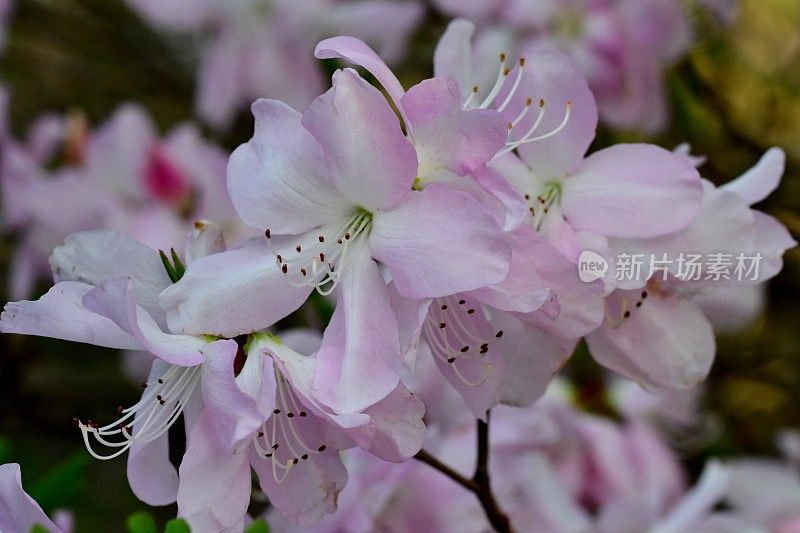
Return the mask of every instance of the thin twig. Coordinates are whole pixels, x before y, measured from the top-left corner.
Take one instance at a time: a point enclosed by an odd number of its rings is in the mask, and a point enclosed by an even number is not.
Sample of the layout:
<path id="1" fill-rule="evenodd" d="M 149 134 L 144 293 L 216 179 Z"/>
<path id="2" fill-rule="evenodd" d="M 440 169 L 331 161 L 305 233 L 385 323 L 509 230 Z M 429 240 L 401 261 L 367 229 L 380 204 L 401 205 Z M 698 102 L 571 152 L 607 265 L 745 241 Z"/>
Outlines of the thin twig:
<path id="1" fill-rule="evenodd" d="M 472 479 L 467 478 L 442 462 L 423 449 L 415 455 L 415 458 L 431 466 L 476 495 L 490 523 L 498 533 L 514 533 L 508 518 L 499 506 L 491 489 L 489 475 L 489 416 L 487 412 L 487 422 L 477 420 L 477 458 L 475 472 Z"/>

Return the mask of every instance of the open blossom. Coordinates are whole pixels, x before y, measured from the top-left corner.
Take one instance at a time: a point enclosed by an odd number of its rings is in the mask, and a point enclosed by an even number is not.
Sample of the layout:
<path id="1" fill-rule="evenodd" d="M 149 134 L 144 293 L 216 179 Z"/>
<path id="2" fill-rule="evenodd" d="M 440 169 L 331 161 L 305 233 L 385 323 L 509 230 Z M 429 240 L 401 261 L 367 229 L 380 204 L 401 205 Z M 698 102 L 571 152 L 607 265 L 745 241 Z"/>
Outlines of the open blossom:
<path id="1" fill-rule="evenodd" d="M 783 151 L 774 148 L 767 152 L 758 164 L 740 177 L 719 188 L 703 180 L 703 203 L 700 211 L 688 227 L 678 232 L 647 239 L 610 239 L 612 255 L 642 254 L 648 258 L 645 269 L 650 275 L 644 287 L 613 291 L 607 298 L 607 315 L 602 326 L 586 338 L 593 356 L 607 367 L 653 388 L 691 387 L 705 377 L 713 361 L 715 346 L 712 328 L 701 307 L 693 299 L 695 295 L 723 290 L 736 295 L 762 284 L 782 270 L 782 253 L 797 245 L 784 226 L 774 218 L 749 206 L 766 198 L 778 186 L 783 170 Z M 656 268 L 648 268 L 649 263 L 665 256 L 676 259 L 683 252 L 708 257 L 730 255 L 730 273 L 718 276 L 703 272 L 699 277 L 689 273 L 679 261 Z M 748 275 L 739 277 L 734 273 L 738 256 L 757 258 L 758 266 Z M 735 303 L 730 309 L 738 314 L 739 304 Z"/>
<path id="2" fill-rule="evenodd" d="M 87 449 L 97 458 L 110 459 L 129 451 L 128 474 L 131 487 L 140 499 L 155 506 L 178 500 L 179 514 L 199 528 L 241 528 L 250 496 L 250 463 L 258 473 L 274 505 L 296 521 L 312 521 L 333 510 L 336 496 L 347 478 L 335 452 L 339 449 L 357 445 L 391 462 L 407 459 L 421 447 L 424 432 L 422 404 L 400 385 L 378 403 L 359 413 L 336 415 L 313 400 L 311 386 L 316 370 L 315 358 L 306 356 L 318 349 L 319 341 L 304 339 L 302 356 L 269 334 L 255 334 L 231 340 L 203 335 L 173 335 L 164 325 L 164 314 L 157 304 L 157 294 L 172 282 L 178 261 L 170 273 L 156 252 L 130 238 L 104 230 L 73 235 L 50 258 L 58 283 L 39 301 L 7 304 L 0 321 L 3 333 L 26 333 L 125 349 L 146 350 L 156 358 L 141 398 L 134 406 L 120 410 L 121 418 L 109 424 L 78 421 Z M 219 228 L 200 222 L 184 254 L 190 261 L 221 249 L 222 245 Z M 189 445 L 178 475 L 168 458 L 168 430 L 183 415 Z M 229 478 L 231 483 L 218 485 L 223 493 L 211 492 L 204 480 L 210 475 Z M 317 500 L 309 497 L 312 490 L 320 491 Z"/>
<path id="3" fill-rule="evenodd" d="M 0 181 L 3 187 L 3 214 L 11 228 L 19 229 L 21 237 L 13 258 L 9 281 L 13 298 L 23 298 L 29 295 L 32 287 L 48 271 L 47 258 L 53 248 L 71 233 L 98 228 L 106 228 L 128 232 L 146 245 L 163 249 L 179 246 L 197 218 L 208 217 L 226 223 L 227 236 L 235 240 L 246 234 L 232 218 L 233 212 L 224 190 L 225 153 L 203 140 L 194 126 L 187 124 L 176 126 L 165 138 L 160 138 L 151 119 L 143 109 L 131 103 L 120 107 L 109 120 L 94 131 L 89 131 L 84 120 L 78 115 L 65 116 L 45 115 L 32 125 L 24 142 L 0 136 L 3 148 L 0 160 Z M 52 161 L 65 162 L 54 170 L 47 170 Z"/>
<path id="4" fill-rule="evenodd" d="M 614 128 L 635 129 L 649 133 L 658 132 L 666 126 L 668 117 L 665 71 L 688 50 L 692 37 L 688 15 L 680 3 L 651 0 L 604 0 L 589 2 L 566 0 L 535 2 L 524 0 L 492 0 L 477 2 L 461 2 L 450 0 L 437 0 L 437 4 L 447 13 L 469 19 L 480 27 L 478 55 L 484 53 L 488 45 L 503 43 L 508 52 L 529 52 L 541 50 L 560 50 L 572 57 L 586 77 L 597 99 L 603 121 Z M 482 85 L 490 82 L 491 73 L 479 68 L 474 83 Z M 451 24 L 466 26 L 466 21 L 460 20 Z"/>
<path id="5" fill-rule="evenodd" d="M 292 0 L 250 0 L 238 2 L 216 2 L 205 0 L 129 0 L 130 5 L 152 23 L 168 29 L 200 33 L 204 37 L 197 83 L 196 105 L 199 115 L 216 128 L 226 127 L 238 111 L 256 99 L 263 97 L 278 99 L 297 109 L 302 109 L 326 88 L 320 67 L 314 62 L 312 54 L 316 42 L 323 37 L 340 33 L 357 36 L 376 44 L 383 55 L 395 61 L 404 55 L 407 38 L 423 15 L 423 6 L 412 0 L 355 1 L 351 0 L 318 0 L 299 2 Z"/>
<path id="6" fill-rule="evenodd" d="M 397 118 L 384 97 L 349 68 L 335 72 L 332 89 L 315 100 L 302 116 L 279 102 L 260 100 L 252 107 L 257 119 L 255 137 L 232 154 L 227 183 L 237 212 L 249 226 L 265 229 L 265 242 L 244 255 L 234 252 L 213 257 L 190 266 L 183 280 L 161 296 L 172 324 L 177 330 L 224 328 L 219 333 L 230 336 L 263 327 L 265 315 L 289 313 L 293 308 L 280 308 L 281 302 L 270 302 L 265 306 L 259 291 L 275 280 L 306 296 L 315 288 L 326 295 L 337 288 L 337 306 L 318 356 L 320 368 L 315 383 L 318 398 L 342 411 L 357 410 L 380 399 L 396 387 L 403 363 L 397 339 L 398 319 L 377 262 L 385 267 L 399 295 L 412 300 L 442 297 L 502 282 L 508 275 L 511 248 L 497 218 L 487 206 L 500 202 L 485 198 L 482 187 L 475 195 L 443 181 L 420 182 L 435 172 L 420 173 L 429 153 L 404 135 Z M 420 119 L 408 123 L 417 136 L 426 132 L 424 114 L 441 112 L 438 97 L 450 105 L 448 86 L 427 95 L 420 84 L 418 104 L 410 105 L 412 90 L 402 96 L 397 80 L 392 98 L 403 100 L 405 116 L 421 115 Z M 458 163 L 474 157 L 491 158 L 493 148 L 474 147 L 467 142 L 448 153 L 439 166 L 459 172 Z M 470 126 L 469 122 L 454 120 L 442 122 L 440 136 Z M 229 311 L 218 317 L 205 303 L 210 298 Z M 497 124 L 500 119 L 479 113 L 475 119 Z M 342 342 L 329 342 L 342 334 Z M 505 143 L 502 134 L 495 146 Z"/>

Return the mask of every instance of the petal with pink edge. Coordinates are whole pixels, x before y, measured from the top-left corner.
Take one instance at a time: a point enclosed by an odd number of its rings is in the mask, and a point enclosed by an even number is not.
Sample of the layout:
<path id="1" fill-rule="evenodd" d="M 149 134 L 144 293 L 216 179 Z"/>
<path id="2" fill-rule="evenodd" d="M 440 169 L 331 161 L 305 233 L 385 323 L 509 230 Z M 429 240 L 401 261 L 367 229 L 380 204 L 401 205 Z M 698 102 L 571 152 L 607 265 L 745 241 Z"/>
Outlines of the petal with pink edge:
<path id="1" fill-rule="evenodd" d="M 24 301 L 7 303 L 0 317 L 0 332 L 40 336 L 79 342 L 120 349 L 141 350 L 143 346 L 133 335 L 121 328 L 110 319 L 88 310 L 83 306 L 83 298 L 95 288 L 84 283 L 65 281 L 55 285 L 37 301 Z"/>

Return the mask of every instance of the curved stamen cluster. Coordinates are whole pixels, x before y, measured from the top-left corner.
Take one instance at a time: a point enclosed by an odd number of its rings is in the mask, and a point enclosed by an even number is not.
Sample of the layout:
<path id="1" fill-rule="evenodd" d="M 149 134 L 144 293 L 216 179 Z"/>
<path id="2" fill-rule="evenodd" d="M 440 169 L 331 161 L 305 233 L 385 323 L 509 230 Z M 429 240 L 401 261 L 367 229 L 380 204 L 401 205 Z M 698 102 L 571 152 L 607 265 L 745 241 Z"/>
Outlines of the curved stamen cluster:
<path id="1" fill-rule="evenodd" d="M 485 362 L 483 374 L 475 380 L 468 379 L 458 367 L 459 362 L 484 358 L 492 345 L 502 337 L 504 331 L 500 330 L 489 337 L 480 333 L 481 328 L 471 320 L 483 311 L 469 306 L 465 300 L 451 296 L 437 299 L 432 302 L 423 327 L 423 334 L 434 356 L 441 361 L 450 365 L 457 377 L 467 385 L 478 386 L 485 382 L 491 374 L 492 368 L 491 362 Z"/>
<path id="2" fill-rule="evenodd" d="M 607 301 L 606 300 L 605 315 L 612 329 L 617 329 L 631 317 L 633 312 L 641 307 L 648 296 L 648 290 L 643 290 L 633 306 L 631 306 L 631 300 L 627 297 L 622 297 L 620 300 L 618 314 L 613 314 L 610 309 Z"/>
<path id="3" fill-rule="evenodd" d="M 551 210 L 554 205 L 558 205 L 562 192 L 560 184 L 555 182 L 549 182 L 543 186 L 540 192 L 535 195 L 528 193 L 524 193 L 524 199 L 528 208 L 528 212 L 531 224 L 537 231 L 540 230 L 547 215 Z"/>
<path id="4" fill-rule="evenodd" d="M 352 215 L 343 223 L 329 227 L 321 228 L 319 232 L 308 232 L 299 240 L 285 246 L 277 245 L 269 229 L 265 231 L 266 240 L 276 259 L 278 265 L 289 283 L 294 286 L 313 286 L 321 295 L 328 295 L 332 293 L 342 276 L 349 258 L 348 249 L 352 248 L 360 237 L 368 235 L 372 218 L 369 213 L 362 211 Z"/>
<path id="5" fill-rule="evenodd" d="M 324 443 L 316 447 L 309 446 L 302 435 L 304 426 L 308 427 L 310 416 L 294 393 L 291 386 L 279 370 L 274 369 L 277 387 L 276 402 L 273 414 L 253 437 L 253 443 L 260 457 L 271 461 L 273 479 L 279 484 L 283 483 L 288 476 L 291 469 L 301 461 L 306 461 L 310 456 L 322 454 L 328 446 Z M 279 454 L 283 456 L 283 460 L 279 459 Z"/>
<path id="6" fill-rule="evenodd" d="M 97 459 L 106 460 L 115 458 L 125 452 L 135 443 L 149 443 L 161 437 L 178 419 L 200 381 L 200 366 L 184 367 L 171 365 L 155 382 L 143 383 L 144 392 L 138 403 L 126 409 L 120 407 L 119 411 L 122 415 L 118 420 L 102 427 L 92 420 L 85 422 L 77 421 L 89 453 Z M 90 438 L 90 434 L 103 446 L 117 450 L 108 455 L 102 455 L 94 451 Z"/>
<path id="7" fill-rule="evenodd" d="M 559 125 L 549 132 L 537 134 L 547 112 L 548 105 L 544 98 L 535 99 L 529 95 L 523 108 L 508 125 L 508 139 L 505 148 L 498 153 L 498 155 L 509 153 L 522 145 L 539 141 L 549 138 L 557 134 L 565 128 L 571 116 L 572 104 L 571 100 L 565 103 L 565 112 Z M 504 112 L 507 108 L 518 91 L 525 73 L 526 57 L 519 57 L 516 73 L 507 93 L 501 102 L 497 100 L 504 87 L 509 86 L 508 82 L 511 69 L 507 63 L 507 56 L 504 52 L 499 55 L 500 65 L 498 75 L 489 93 L 480 103 L 476 103 L 477 95 L 480 90 L 479 85 L 474 85 L 471 94 L 464 103 L 465 109 L 486 109 L 493 105 L 497 111 Z M 512 133 L 535 106 L 537 110 L 537 115 L 532 124 L 522 135 L 512 138 Z"/>

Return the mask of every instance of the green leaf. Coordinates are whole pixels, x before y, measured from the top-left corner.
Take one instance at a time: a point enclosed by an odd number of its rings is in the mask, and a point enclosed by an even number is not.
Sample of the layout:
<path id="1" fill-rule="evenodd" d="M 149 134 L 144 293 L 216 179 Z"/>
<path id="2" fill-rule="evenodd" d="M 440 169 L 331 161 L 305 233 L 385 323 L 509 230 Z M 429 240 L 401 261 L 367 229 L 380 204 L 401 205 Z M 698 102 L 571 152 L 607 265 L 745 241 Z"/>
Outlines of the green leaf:
<path id="1" fill-rule="evenodd" d="M 244 533 L 269 533 L 270 529 L 266 521 L 262 519 L 254 520 L 246 529 L 245 527 Z"/>
<path id="2" fill-rule="evenodd" d="M 186 521 L 182 519 L 177 518 L 171 520 L 167 522 L 165 526 L 164 533 L 190 533 L 191 530 L 190 527 Z"/>
<path id="3" fill-rule="evenodd" d="M 50 470 L 33 485 L 29 493 L 45 510 L 49 511 L 68 504 L 71 498 L 84 487 L 86 481 L 85 476 L 86 470 L 91 462 L 90 457 L 82 450 L 75 453 Z"/>
<path id="4" fill-rule="evenodd" d="M 53 533 L 47 528 L 40 524 L 34 524 L 31 528 L 30 533 Z"/>
<path id="5" fill-rule="evenodd" d="M 158 533 L 156 523 L 151 514 L 145 511 L 137 511 L 129 516 L 126 522 L 127 529 L 131 533 Z"/>

